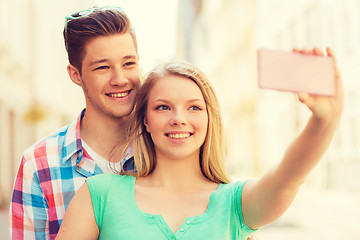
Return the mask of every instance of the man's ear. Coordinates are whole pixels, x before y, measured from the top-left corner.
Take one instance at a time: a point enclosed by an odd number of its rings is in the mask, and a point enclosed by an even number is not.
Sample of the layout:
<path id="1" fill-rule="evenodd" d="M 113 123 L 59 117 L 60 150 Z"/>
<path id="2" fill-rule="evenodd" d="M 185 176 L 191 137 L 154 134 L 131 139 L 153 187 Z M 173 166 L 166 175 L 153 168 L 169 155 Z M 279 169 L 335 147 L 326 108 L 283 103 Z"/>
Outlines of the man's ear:
<path id="1" fill-rule="evenodd" d="M 67 67 L 68 74 L 72 81 L 79 86 L 82 87 L 81 75 L 77 68 L 74 66 L 70 64 Z"/>

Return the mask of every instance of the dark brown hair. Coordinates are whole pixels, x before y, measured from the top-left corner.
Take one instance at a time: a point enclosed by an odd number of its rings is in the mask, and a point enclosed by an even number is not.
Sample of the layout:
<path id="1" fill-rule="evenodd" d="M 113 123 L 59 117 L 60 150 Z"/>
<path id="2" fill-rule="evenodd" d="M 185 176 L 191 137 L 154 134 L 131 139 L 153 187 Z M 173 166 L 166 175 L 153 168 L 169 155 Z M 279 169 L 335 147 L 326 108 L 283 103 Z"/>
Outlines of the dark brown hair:
<path id="1" fill-rule="evenodd" d="M 115 9 L 103 9 L 95 8 L 89 15 L 73 19 L 69 18 L 63 32 L 65 47 L 67 51 L 69 63 L 78 69 L 81 75 L 82 61 L 85 55 L 85 45 L 94 38 L 101 36 L 105 36 L 115 34 L 121 34 L 130 33 L 133 39 L 136 51 L 137 51 L 137 44 L 135 32 L 132 28 L 128 17 L 123 11 Z"/>

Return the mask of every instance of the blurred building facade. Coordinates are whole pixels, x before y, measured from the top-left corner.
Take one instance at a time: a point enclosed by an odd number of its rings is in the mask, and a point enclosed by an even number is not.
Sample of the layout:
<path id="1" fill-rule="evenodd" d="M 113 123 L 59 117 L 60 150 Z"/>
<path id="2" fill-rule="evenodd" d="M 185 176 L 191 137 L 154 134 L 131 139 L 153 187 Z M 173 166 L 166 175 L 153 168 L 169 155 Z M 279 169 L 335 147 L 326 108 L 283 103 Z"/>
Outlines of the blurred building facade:
<path id="1" fill-rule="evenodd" d="M 359 98 L 360 85 L 357 81 L 360 77 L 357 65 L 359 61 L 360 15 L 360 2 L 353 0 L 340 1 L 332 0 L 315 0 L 297 1 L 275 0 L 270 1 L 262 0 L 222 0 L 186 0 L 180 1 L 179 16 L 178 56 L 183 57 L 200 67 L 209 77 L 219 97 L 225 124 L 228 166 L 232 174 L 243 176 L 255 176 L 279 162 L 287 146 L 305 124 L 310 112 L 299 103 L 294 94 L 257 89 L 256 50 L 261 47 L 290 51 L 294 48 L 307 48 L 318 47 L 324 49 L 328 45 L 334 50 L 344 83 L 346 98 L 343 118 L 335 138 L 323 159 L 308 180 L 309 184 L 324 188 L 332 188 L 359 189 L 360 181 L 355 180 L 360 169 L 360 116 L 355 108 Z"/>
<path id="2" fill-rule="evenodd" d="M 22 0 L 14 1 L 0 0 L 0 128 L 0 207 L 5 206 L 9 203 L 14 179 L 18 168 L 22 152 L 37 140 L 50 134 L 58 128 L 69 123 L 79 114 L 83 105 L 83 96 L 80 89 L 75 86 L 68 77 L 66 71 L 67 57 L 62 34 L 64 23 L 64 16 L 79 8 L 86 8 L 94 2 L 89 0 L 73 1 L 68 0 L 62 1 Z"/>
<path id="3" fill-rule="evenodd" d="M 285 50 L 289 50 L 293 48 L 306 48 L 319 47 L 323 49 L 327 46 L 331 47 L 335 52 L 339 69 L 341 73 L 345 92 L 345 105 L 341 123 L 333 141 L 323 160 L 311 176 L 311 184 L 334 188 L 352 190 L 358 190 L 360 186 L 357 173 L 360 169 L 360 114 L 355 108 L 360 99 L 359 91 L 360 87 L 358 80 L 360 76 L 359 68 L 357 66 L 360 61 L 360 48 L 359 44 L 360 36 L 360 3 L 355 0 L 338 1 L 334 0 L 311 0 L 292 2 L 280 0 L 270 1 L 258 0 L 257 5 L 257 47 L 268 47 Z M 290 112 L 293 118 L 289 120 L 296 124 L 292 127 L 297 132 L 303 125 L 308 115 L 307 109 L 300 108 L 294 99 L 295 104 L 289 104 L 278 111 L 285 113 L 278 119 L 284 119 Z M 259 103 L 260 111 L 271 108 L 273 95 L 268 97 L 263 94 Z M 268 129 L 272 126 L 279 130 L 286 130 L 281 120 L 276 126 L 267 122 L 263 122 L 264 129 Z"/>

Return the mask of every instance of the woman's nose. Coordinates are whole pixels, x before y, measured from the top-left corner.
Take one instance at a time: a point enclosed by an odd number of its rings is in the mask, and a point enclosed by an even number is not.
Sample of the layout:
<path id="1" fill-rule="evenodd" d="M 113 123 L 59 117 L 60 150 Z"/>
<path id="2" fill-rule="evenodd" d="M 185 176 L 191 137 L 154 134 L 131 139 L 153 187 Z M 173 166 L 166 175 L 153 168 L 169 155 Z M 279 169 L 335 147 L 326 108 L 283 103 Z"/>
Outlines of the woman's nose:
<path id="1" fill-rule="evenodd" d="M 184 114 L 182 112 L 176 111 L 170 120 L 170 125 L 183 125 L 187 122 L 186 121 L 184 117 Z"/>

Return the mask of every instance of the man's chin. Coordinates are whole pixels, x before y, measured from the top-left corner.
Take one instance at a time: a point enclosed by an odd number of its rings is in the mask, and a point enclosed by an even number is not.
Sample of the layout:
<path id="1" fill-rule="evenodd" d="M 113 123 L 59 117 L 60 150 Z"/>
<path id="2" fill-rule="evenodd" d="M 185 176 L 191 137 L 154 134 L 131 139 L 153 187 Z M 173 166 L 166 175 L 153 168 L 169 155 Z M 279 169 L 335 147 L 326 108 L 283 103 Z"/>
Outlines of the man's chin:
<path id="1" fill-rule="evenodd" d="M 130 118 L 133 114 L 133 109 L 132 109 L 128 111 L 114 112 L 113 111 L 112 116 L 115 118 L 121 119 L 125 119 Z"/>

